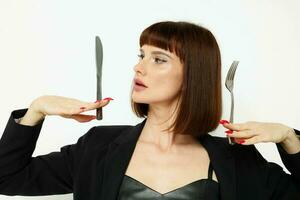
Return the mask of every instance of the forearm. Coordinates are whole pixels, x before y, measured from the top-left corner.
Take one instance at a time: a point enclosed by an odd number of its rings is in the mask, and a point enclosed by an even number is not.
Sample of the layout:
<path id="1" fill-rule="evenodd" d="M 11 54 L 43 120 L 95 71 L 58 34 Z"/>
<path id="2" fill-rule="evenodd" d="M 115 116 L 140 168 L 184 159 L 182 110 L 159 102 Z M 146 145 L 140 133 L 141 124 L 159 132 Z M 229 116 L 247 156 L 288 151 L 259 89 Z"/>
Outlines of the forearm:
<path id="1" fill-rule="evenodd" d="M 52 152 L 44 155 L 32 156 L 43 124 L 43 120 L 35 126 L 24 126 L 17 123 L 13 120 L 24 117 L 27 112 L 29 117 L 34 117 L 28 109 L 13 110 L 0 141 L 0 194 L 11 196 L 19 195 L 22 196 L 38 196 L 71 193 L 73 188 L 73 168 L 77 160 L 74 155 L 78 152 L 79 146 L 79 141 L 77 146 L 73 145 L 69 145 L 62 147 L 60 152 Z"/>
<path id="2" fill-rule="evenodd" d="M 291 127 L 288 131 L 288 135 L 285 140 L 280 143 L 281 145 L 287 153 L 292 154 L 294 154 L 300 152 L 300 140 L 292 128 Z"/>
<path id="3" fill-rule="evenodd" d="M 2 192 L 3 182 L 5 178 L 9 179 L 9 175 L 12 175 L 19 171 L 20 169 L 30 162 L 32 154 L 35 148 L 37 139 L 39 135 L 42 126 L 42 122 L 36 126 L 25 126 L 15 123 L 14 119 L 24 117 L 28 109 L 21 109 L 13 111 L 11 115 L 4 131 L 1 138 L 0 143 L 0 193 Z"/>

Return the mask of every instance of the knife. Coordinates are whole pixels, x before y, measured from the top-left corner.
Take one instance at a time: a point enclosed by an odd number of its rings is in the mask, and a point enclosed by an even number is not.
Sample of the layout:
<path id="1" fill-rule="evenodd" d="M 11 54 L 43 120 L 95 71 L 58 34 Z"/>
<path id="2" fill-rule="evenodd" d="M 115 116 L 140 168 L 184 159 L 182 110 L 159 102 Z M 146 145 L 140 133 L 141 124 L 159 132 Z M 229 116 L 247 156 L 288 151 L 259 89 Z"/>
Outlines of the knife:
<path id="1" fill-rule="evenodd" d="M 97 100 L 101 100 L 102 98 L 102 82 L 101 84 L 102 76 L 102 71 L 103 53 L 103 49 L 101 41 L 99 37 L 97 36 L 96 36 L 95 40 L 96 60 L 96 70 L 97 86 L 96 84 L 97 92 Z M 102 107 L 96 109 L 96 119 L 98 120 L 102 120 L 103 116 L 102 109 Z"/>

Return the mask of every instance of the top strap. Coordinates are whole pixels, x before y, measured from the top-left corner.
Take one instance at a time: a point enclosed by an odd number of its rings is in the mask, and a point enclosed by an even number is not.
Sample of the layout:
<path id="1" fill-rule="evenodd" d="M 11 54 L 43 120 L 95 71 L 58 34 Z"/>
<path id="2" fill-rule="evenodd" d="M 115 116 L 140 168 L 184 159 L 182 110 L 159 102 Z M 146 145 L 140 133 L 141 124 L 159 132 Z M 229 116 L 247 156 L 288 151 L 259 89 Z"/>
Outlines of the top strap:
<path id="1" fill-rule="evenodd" d="M 209 164 L 208 177 L 208 179 L 212 180 L 213 167 L 212 166 L 211 161 Z"/>

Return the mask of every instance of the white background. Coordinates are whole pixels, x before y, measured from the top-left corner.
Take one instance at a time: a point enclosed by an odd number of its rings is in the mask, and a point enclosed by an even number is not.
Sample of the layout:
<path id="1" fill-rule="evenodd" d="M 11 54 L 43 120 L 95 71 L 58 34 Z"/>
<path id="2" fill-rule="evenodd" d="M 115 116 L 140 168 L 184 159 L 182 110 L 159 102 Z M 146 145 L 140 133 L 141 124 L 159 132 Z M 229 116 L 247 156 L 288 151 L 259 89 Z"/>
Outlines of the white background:
<path id="1" fill-rule="evenodd" d="M 115 99 L 103 110 L 104 120 L 85 123 L 78 123 L 77 121 L 56 116 L 47 116 L 45 121 L 33 156 L 44 154 L 58 150 L 62 146 L 73 143 L 90 128 L 97 125 L 129 124 L 134 125 L 142 121 L 132 113 L 130 106 L 130 94 L 131 82 L 134 75 L 133 66 L 137 61 L 139 34 L 148 26 L 161 20 L 187 21 L 196 23 L 210 29 L 217 39 L 221 49 L 222 59 L 223 103 L 223 119 L 229 119 L 230 103 L 230 95 L 223 83 L 232 60 L 239 60 L 240 63 L 236 72 L 234 92 L 235 96 L 235 122 L 257 121 L 282 123 L 294 128 L 300 129 L 299 105 L 300 99 L 298 82 L 299 76 L 300 24 L 299 1 L 268 0 L 258 1 L 218 1 L 214 0 L 200 1 L 164 0 L 140 1 L 136 0 L 128 1 L 94 1 L 56 0 L 34 1 L 0 0 L 0 82 L 1 100 L 0 127 L 3 131 L 13 110 L 27 108 L 34 99 L 44 94 L 65 96 L 92 102 L 96 101 L 96 74 L 94 45 L 95 35 L 100 35 L 104 49 L 103 74 L 103 97 L 111 97 Z M 255 144 L 265 158 L 284 167 L 273 143 Z M 0 200 L 15 199 L 72 199 L 72 194 L 41 197 L 11 197 L 0 195 Z M 220 126 L 213 134 L 225 137 L 224 128 Z M 96 114 L 92 112 L 86 114 Z"/>

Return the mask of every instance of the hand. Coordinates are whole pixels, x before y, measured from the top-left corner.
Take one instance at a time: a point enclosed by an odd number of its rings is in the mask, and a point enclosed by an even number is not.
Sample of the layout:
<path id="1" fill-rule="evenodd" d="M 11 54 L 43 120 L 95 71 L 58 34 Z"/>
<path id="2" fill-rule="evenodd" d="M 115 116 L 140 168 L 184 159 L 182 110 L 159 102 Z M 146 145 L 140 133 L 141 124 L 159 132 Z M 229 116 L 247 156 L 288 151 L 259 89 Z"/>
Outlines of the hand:
<path id="1" fill-rule="evenodd" d="M 225 131 L 229 137 L 232 137 L 237 143 L 245 145 L 249 145 L 262 142 L 270 142 L 279 143 L 284 141 L 290 134 L 293 130 L 289 127 L 285 125 L 278 123 L 271 123 L 261 122 L 249 121 L 245 123 L 223 123 L 223 126 L 230 130 L 226 131 Z M 225 120 L 221 120 L 220 123 L 225 122 L 229 122 Z"/>
<path id="2" fill-rule="evenodd" d="M 104 100 L 97 102 L 92 103 L 88 102 L 81 101 L 73 98 L 69 98 L 60 96 L 49 95 L 45 95 L 40 97 L 33 101 L 30 107 L 30 110 L 33 110 L 43 116 L 52 115 L 58 115 L 65 118 L 70 118 L 74 119 L 79 122 L 88 122 L 96 118 L 96 116 L 92 115 L 84 115 L 79 113 L 81 113 L 89 110 L 93 110 L 97 108 L 106 106 L 109 102 L 109 100 L 113 100 L 110 97 L 108 100 Z"/>

